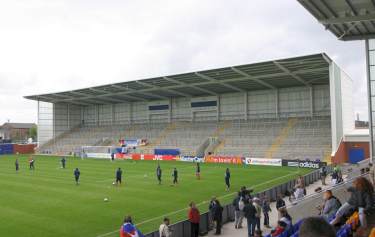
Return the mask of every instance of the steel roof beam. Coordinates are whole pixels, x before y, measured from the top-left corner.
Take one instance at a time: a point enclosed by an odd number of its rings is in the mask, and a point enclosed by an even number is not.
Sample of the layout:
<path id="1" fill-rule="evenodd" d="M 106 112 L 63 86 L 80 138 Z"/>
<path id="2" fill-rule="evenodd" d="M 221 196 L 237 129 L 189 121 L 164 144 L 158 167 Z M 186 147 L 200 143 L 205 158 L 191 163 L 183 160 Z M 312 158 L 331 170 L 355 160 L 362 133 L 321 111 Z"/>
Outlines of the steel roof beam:
<path id="1" fill-rule="evenodd" d="M 340 24 L 356 22 L 371 21 L 373 21 L 375 18 L 375 13 L 368 13 L 370 14 L 363 15 L 359 15 L 346 17 L 332 18 L 325 19 L 319 20 L 320 23 L 325 24 Z"/>
<path id="2" fill-rule="evenodd" d="M 234 67 L 231 67 L 232 70 L 237 73 L 245 77 L 245 78 L 241 80 L 248 79 L 262 85 L 271 89 L 275 89 L 277 88 L 268 83 L 256 78 L 257 77 L 254 77 L 239 69 Z"/>
<path id="3" fill-rule="evenodd" d="M 321 2 L 331 14 L 332 15 L 336 18 L 339 18 L 337 14 L 325 0 L 320 0 Z M 344 31 L 341 35 L 341 37 L 352 30 L 350 26 L 349 28 L 344 24 L 342 24 L 343 29 L 344 27 Z M 356 26 L 354 26 L 358 32 L 360 32 Z M 327 16 L 326 18 L 328 18 Z"/>
<path id="4" fill-rule="evenodd" d="M 209 81 L 215 82 L 225 87 L 233 90 L 239 92 L 245 92 L 245 90 L 239 88 L 226 83 L 221 82 L 221 81 L 216 79 L 209 76 L 207 76 L 198 72 L 195 72 L 195 76 L 196 75 L 201 78 L 204 79 L 208 80 Z"/>
<path id="5" fill-rule="evenodd" d="M 134 100 L 148 101 L 145 98 L 132 95 L 128 95 L 128 93 L 131 93 L 138 92 L 134 90 L 127 87 L 120 86 L 115 84 L 109 85 L 111 86 L 118 89 L 125 90 L 127 91 L 119 92 L 114 92 L 110 94 L 113 95 L 124 97 L 127 97 Z"/>
<path id="6" fill-rule="evenodd" d="M 157 87 L 157 86 L 137 80 L 136 82 L 135 80 L 136 83 L 141 85 L 150 87 L 150 86 L 155 90 L 159 89 Z M 156 97 L 162 99 L 168 99 L 170 98 L 166 96 L 156 95 L 152 93 L 136 92 L 139 93 L 147 95 Z"/>
<path id="7" fill-rule="evenodd" d="M 316 13 L 317 12 L 320 16 L 321 17 L 314 16 L 318 19 L 322 17 L 326 19 L 328 19 L 328 17 L 317 5 L 314 1 L 308 1 L 298 0 L 308 9 L 310 8 L 306 5 L 312 6 L 312 7 Z M 334 25 L 329 25 L 325 27 L 330 28 L 335 28 L 335 29 L 340 35 L 344 33 L 342 31 L 338 26 Z"/>
<path id="8" fill-rule="evenodd" d="M 179 81 L 168 77 L 162 77 L 165 79 L 171 82 L 172 82 L 176 83 L 180 85 L 181 86 L 177 88 L 189 87 L 194 88 L 194 89 L 202 91 L 211 95 L 218 95 L 218 94 L 209 90 L 196 86 L 194 82 L 194 84 L 190 84 Z"/>
<path id="9" fill-rule="evenodd" d="M 142 83 L 142 84 L 147 86 L 151 86 L 155 88 L 155 90 L 159 89 L 167 92 L 179 95 L 185 97 L 191 97 L 191 95 L 186 93 L 176 91 L 168 89 L 166 89 L 162 87 L 157 85 L 153 85 L 145 82 L 139 81 L 136 82 L 138 83 Z"/>
<path id="10" fill-rule="evenodd" d="M 151 88 L 140 90 L 138 91 L 116 85 L 110 85 L 113 87 L 121 89 L 126 89 L 129 91 L 114 92 L 109 94 L 93 95 L 85 96 L 87 97 L 77 98 L 73 97 L 69 99 L 62 99 L 57 102 L 63 102 L 67 101 L 78 100 L 88 98 L 98 98 L 112 96 L 117 96 L 128 97 L 140 101 L 148 101 L 146 98 L 140 97 L 132 95 L 127 95 L 130 93 L 149 92 L 156 89 Z M 260 79 L 289 75 L 287 72 L 269 74 L 257 76 L 251 76 L 244 72 L 236 68 L 232 67 L 232 70 L 244 76 L 243 77 L 232 79 L 226 79 L 221 82 L 234 82 L 238 81 L 249 80 L 257 82 L 263 85 L 268 88 L 273 89 L 277 88 L 266 82 L 264 82 Z M 178 84 L 176 87 L 176 85 L 164 87 L 163 89 L 168 89 L 193 88 L 211 95 L 218 95 L 213 92 L 200 87 L 198 86 L 205 85 L 215 84 L 215 82 L 209 81 L 190 84 L 184 83 L 168 77 L 162 77 L 171 82 Z M 320 68 L 316 69 L 312 69 L 293 71 L 294 74 L 314 72 L 318 72 L 326 69 L 324 68 Z"/>
<path id="11" fill-rule="evenodd" d="M 293 78 L 300 82 L 306 86 L 310 87 L 311 85 L 308 83 L 303 79 L 299 76 L 295 74 L 284 66 L 279 63 L 280 62 L 274 61 L 272 62 L 280 69 L 285 72 Z"/>

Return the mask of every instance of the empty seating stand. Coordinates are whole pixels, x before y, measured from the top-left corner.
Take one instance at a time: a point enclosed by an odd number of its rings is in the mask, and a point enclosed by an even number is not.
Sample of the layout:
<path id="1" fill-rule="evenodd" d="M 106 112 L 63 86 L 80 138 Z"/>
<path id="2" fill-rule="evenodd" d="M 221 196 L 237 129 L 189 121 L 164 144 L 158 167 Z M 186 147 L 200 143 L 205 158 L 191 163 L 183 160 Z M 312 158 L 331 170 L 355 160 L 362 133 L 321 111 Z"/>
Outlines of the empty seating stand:
<path id="1" fill-rule="evenodd" d="M 331 142 L 331 128 L 330 117 L 306 117 L 301 118 L 297 118 L 295 123 L 291 127 L 287 118 L 273 119 L 240 120 L 191 122 L 185 121 L 169 123 L 130 124 L 122 125 L 113 125 L 90 127 L 88 126 L 75 129 L 45 146 L 40 151 L 46 150 L 52 153 L 57 153 L 64 154 L 80 150 L 81 146 L 108 145 L 118 145 L 119 138 L 126 139 L 148 139 L 149 145 L 145 147 L 140 147 L 133 151 L 137 153 L 153 153 L 155 148 L 176 148 L 180 149 L 182 155 L 194 155 L 199 147 L 210 137 L 218 137 L 221 143 L 215 151 L 216 155 L 230 156 L 237 155 L 263 158 L 272 145 L 278 140 L 279 144 L 272 158 L 305 159 L 324 159 L 325 154 L 330 152 Z M 284 134 L 283 139 L 280 139 L 280 134 Z"/>

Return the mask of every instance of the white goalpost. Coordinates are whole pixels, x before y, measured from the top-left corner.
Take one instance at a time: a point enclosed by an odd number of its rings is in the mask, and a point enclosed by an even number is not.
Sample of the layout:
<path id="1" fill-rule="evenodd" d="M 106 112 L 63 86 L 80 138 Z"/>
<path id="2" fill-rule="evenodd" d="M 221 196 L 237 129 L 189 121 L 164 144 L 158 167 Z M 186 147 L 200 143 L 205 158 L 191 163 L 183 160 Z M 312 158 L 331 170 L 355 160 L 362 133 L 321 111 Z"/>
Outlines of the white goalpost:
<path id="1" fill-rule="evenodd" d="M 81 158 L 90 158 L 107 159 L 111 159 L 111 155 L 114 151 L 115 153 L 115 147 L 111 146 L 82 146 L 81 149 Z"/>

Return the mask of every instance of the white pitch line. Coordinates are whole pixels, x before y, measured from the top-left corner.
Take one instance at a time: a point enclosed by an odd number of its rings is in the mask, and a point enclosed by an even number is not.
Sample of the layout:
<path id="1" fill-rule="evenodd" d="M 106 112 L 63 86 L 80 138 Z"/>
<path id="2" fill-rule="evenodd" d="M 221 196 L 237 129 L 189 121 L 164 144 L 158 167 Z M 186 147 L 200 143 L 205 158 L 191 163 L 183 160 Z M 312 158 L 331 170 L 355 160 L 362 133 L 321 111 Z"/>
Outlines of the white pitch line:
<path id="1" fill-rule="evenodd" d="M 184 211 L 188 210 L 190 208 L 184 208 L 182 209 L 168 213 L 163 215 L 146 220 L 137 224 L 137 226 L 147 223 L 154 220 L 160 219 L 164 217 L 173 215 L 178 213 Z M 251 188 L 255 188 L 274 181 L 299 173 L 299 171 L 297 171 L 287 175 L 281 176 L 277 178 L 261 183 L 257 185 L 251 186 Z M 107 233 L 96 236 L 97 237 L 103 237 L 119 232 L 119 229 L 112 231 Z M 222 196 L 218 197 L 218 199 L 233 195 L 237 193 L 238 192 L 231 192 L 233 193 L 226 194 Z M 208 201 L 204 201 L 196 205 L 199 206 L 204 204 L 209 202 Z"/>

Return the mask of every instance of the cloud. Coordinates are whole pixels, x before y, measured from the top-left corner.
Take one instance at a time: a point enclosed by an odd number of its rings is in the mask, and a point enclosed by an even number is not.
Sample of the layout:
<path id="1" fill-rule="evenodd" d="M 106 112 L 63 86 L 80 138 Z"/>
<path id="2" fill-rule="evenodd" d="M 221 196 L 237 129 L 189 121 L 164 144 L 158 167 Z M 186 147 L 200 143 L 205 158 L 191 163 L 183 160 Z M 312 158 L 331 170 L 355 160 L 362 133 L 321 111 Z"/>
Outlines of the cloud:
<path id="1" fill-rule="evenodd" d="M 301 6 L 294 0 L 277 1 L 263 0 L 242 1 L 208 0 L 150 1 L 140 0 L 134 1 L 64 0 L 16 0 L 0 2 L 0 123 L 9 118 L 13 121 L 36 121 L 36 103 L 21 98 L 25 95 L 53 92 L 156 76 L 234 65 L 322 52 L 327 52 L 354 80 L 355 110 L 360 112 L 362 118 L 367 117 L 367 99 L 362 95 L 366 92 L 364 52 L 363 42 L 340 42 L 331 33 L 327 31 Z"/>

